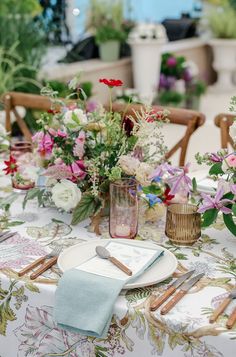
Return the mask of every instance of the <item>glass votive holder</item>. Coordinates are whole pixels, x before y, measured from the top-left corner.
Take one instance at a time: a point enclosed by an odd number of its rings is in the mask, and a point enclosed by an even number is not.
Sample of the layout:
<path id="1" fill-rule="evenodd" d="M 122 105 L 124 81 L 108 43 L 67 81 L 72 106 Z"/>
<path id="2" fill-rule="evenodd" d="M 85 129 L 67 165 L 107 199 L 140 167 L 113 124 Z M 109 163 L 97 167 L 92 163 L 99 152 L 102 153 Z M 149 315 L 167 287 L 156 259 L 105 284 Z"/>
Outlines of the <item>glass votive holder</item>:
<path id="1" fill-rule="evenodd" d="M 134 179 L 121 179 L 110 184 L 110 205 L 109 228 L 109 233 L 112 238 L 119 238 L 134 239 L 137 234 L 138 228 L 138 206 L 137 183 Z"/>
<path id="2" fill-rule="evenodd" d="M 33 146 L 32 148 L 32 143 L 28 141 L 18 141 L 11 143 L 10 150 L 10 155 L 16 160 L 17 170 L 13 175 L 12 173 L 12 185 L 14 189 L 18 191 L 31 189 L 35 186 L 35 182 L 34 178 L 30 176 L 30 170 L 28 170 L 31 166 L 32 156 Z"/>
<path id="3" fill-rule="evenodd" d="M 201 215 L 197 211 L 198 207 L 190 204 L 172 204 L 167 208 L 166 223 L 165 232 L 166 236 L 170 239 L 170 241 L 176 245 L 191 245 L 195 243 L 201 235 Z"/>

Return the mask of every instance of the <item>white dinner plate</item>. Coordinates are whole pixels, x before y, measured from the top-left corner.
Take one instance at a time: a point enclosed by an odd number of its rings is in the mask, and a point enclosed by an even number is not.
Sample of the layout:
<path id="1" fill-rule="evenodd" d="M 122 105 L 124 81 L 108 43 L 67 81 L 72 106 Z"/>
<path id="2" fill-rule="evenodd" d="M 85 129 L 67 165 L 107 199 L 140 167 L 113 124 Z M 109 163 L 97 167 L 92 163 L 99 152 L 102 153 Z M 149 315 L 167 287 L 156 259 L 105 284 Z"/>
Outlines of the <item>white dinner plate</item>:
<path id="1" fill-rule="evenodd" d="M 198 192 L 203 193 L 201 192 L 208 194 L 214 194 L 217 188 L 217 181 L 215 181 L 211 178 L 209 176 L 209 169 L 207 170 L 201 170 L 193 172 L 190 173 L 189 176 L 191 179 L 195 178 L 197 183 L 197 188 Z"/>
<path id="2" fill-rule="evenodd" d="M 133 282 L 125 285 L 124 289 L 132 289 L 152 285 L 165 280 L 173 274 L 177 267 L 178 262 L 176 258 L 173 253 L 162 247 L 150 242 L 134 240 L 122 239 L 123 244 L 133 244 L 142 247 L 151 247 L 149 248 L 164 250 L 163 256 L 147 270 Z M 72 268 L 74 268 L 83 263 L 94 256 L 95 250 L 96 245 L 105 245 L 109 242 L 114 242 L 116 241 L 120 243 L 121 239 L 111 239 L 97 240 L 98 239 L 75 245 L 70 247 L 64 251 L 59 255 L 58 261 L 58 265 L 61 271 L 64 272 Z"/>

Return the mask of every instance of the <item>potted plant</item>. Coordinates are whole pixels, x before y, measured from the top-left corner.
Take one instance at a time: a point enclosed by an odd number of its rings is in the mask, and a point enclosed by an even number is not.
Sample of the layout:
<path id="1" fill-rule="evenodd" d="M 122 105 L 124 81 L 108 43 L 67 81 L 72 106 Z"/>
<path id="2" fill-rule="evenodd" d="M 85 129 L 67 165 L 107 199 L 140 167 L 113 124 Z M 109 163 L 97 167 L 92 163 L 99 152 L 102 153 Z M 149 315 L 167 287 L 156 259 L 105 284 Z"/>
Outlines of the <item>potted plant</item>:
<path id="1" fill-rule="evenodd" d="M 167 105 L 177 107 L 185 107 L 191 109 L 199 109 L 200 97 L 204 94 L 206 89 L 206 85 L 204 81 L 198 79 L 199 70 L 195 63 L 191 61 L 187 61 L 185 57 L 181 56 L 176 56 L 171 53 L 166 53 L 162 55 L 161 72 L 157 94 L 154 100 L 154 104 Z"/>
<path id="2" fill-rule="evenodd" d="M 236 54 L 236 0 L 228 0 L 224 1 L 222 6 L 218 6 L 212 7 L 209 11 L 207 16 L 208 24 L 210 30 L 212 35 L 212 39 L 209 42 L 213 50 L 214 59 L 213 64 L 214 69 L 217 71 L 218 78 L 216 83 L 214 86 L 214 90 L 225 91 L 229 91 L 235 88 L 233 82 L 233 74 L 236 68 L 235 58 Z"/>
<path id="3" fill-rule="evenodd" d="M 113 3 L 108 0 L 91 0 L 90 3 L 88 19 L 87 24 L 87 29 L 94 33 L 96 43 L 99 47 L 99 52 L 100 58 L 104 61 L 114 61 L 119 59 L 120 53 L 120 44 L 126 40 L 127 36 L 127 28 L 125 25 L 123 17 L 123 4 L 122 0 L 119 0 Z"/>

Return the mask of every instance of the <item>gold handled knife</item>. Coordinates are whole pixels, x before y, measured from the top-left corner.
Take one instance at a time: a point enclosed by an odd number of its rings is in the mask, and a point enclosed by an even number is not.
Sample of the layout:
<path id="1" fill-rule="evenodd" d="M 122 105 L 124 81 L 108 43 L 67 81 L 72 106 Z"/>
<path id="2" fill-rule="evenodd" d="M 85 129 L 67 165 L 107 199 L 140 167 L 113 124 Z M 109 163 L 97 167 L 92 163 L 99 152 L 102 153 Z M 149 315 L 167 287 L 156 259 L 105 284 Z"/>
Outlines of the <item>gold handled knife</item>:
<path id="1" fill-rule="evenodd" d="M 174 281 L 168 288 L 163 295 L 162 295 L 154 300 L 150 306 L 150 310 L 153 311 L 154 311 L 162 305 L 177 289 L 179 287 L 196 271 L 194 270 L 193 270 L 186 273 L 179 278 Z"/>
<path id="2" fill-rule="evenodd" d="M 191 288 L 193 286 L 204 276 L 204 273 L 202 273 L 195 276 L 186 282 L 185 282 L 181 288 L 167 304 L 162 308 L 161 313 L 163 315 L 167 313 L 182 299 Z"/>

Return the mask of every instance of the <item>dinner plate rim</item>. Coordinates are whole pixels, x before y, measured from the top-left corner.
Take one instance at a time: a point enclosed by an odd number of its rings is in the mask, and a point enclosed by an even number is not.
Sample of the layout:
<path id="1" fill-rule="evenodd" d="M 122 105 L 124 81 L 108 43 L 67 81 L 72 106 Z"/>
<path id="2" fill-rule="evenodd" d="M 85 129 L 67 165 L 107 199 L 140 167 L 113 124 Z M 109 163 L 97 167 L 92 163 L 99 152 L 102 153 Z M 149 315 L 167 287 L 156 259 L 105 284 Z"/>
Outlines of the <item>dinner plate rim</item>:
<path id="1" fill-rule="evenodd" d="M 178 261 L 175 255 L 166 248 L 159 245 L 154 242 L 150 241 L 142 240 L 138 240 L 122 239 L 122 242 L 126 242 L 128 244 L 136 244 L 142 246 L 149 246 L 153 248 L 158 249 L 158 248 L 165 251 L 168 256 L 172 258 L 173 264 L 174 262 L 173 267 L 168 273 L 164 274 L 162 278 L 151 280 L 149 282 L 145 283 L 139 283 L 138 280 L 139 278 L 135 281 L 131 283 L 126 284 L 123 289 L 132 289 L 150 286 L 156 284 L 165 280 L 171 276 L 177 268 L 178 264 Z M 68 253 L 68 251 L 75 249 L 76 247 L 80 247 L 86 245 L 95 244 L 99 243 L 101 246 L 101 243 L 116 242 L 121 242 L 121 239 L 116 239 L 112 238 L 114 239 L 95 239 L 91 240 L 81 243 L 76 244 L 67 248 L 62 252 L 60 254 L 57 262 L 58 266 L 62 273 L 63 273 L 68 270 L 64 268 L 63 269 L 63 264 L 61 262 L 63 258 L 64 255 Z M 158 260 L 157 262 L 154 264 L 158 264 Z"/>

